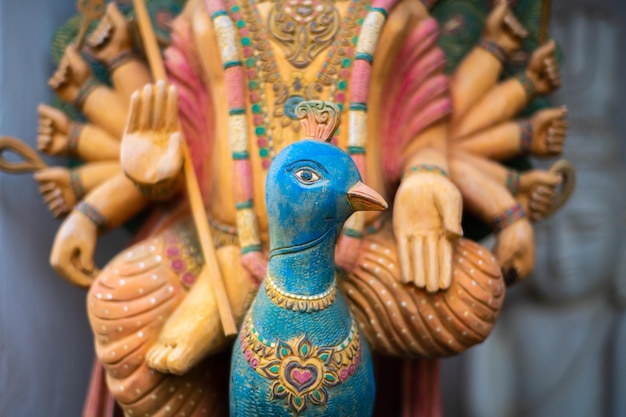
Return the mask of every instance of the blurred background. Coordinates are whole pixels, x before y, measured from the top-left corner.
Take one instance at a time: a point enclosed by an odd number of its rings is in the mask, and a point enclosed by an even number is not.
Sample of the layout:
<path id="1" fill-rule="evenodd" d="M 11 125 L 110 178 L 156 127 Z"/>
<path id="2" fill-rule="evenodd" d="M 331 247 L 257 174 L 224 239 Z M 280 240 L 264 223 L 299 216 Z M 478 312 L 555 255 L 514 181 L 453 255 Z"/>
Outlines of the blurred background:
<path id="1" fill-rule="evenodd" d="M 550 32 L 563 49 L 563 88 L 551 98 L 554 104 L 568 105 L 570 128 L 565 155 L 578 169 L 578 185 L 574 197 L 559 214 L 536 225 L 537 249 L 537 269 L 527 281 L 511 289 L 496 330 L 485 343 L 456 358 L 443 361 L 444 410 L 446 416 L 491 417 L 626 416 L 626 208 L 626 148 L 623 137 L 626 130 L 626 82 L 622 75 L 626 67 L 626 33 L 621 27 L 626 20 L 626 1 L 553 0 Z M 84 292 L 61 280 L 48 266 L 48 255 L 59 223 L 47 212 L 30 175 L 13 176 L 0 174 L 0 417 L 69 417 L 80 416 L 93 358 L 91 337 L 86 318 Z M 38 102 L 50 102 L 52 95 L 45 82 L 54 70 L 49 46 L 54 30 L 75 12 L 75 1 L 32 0 L 0 1 L 0 134 L 19 137 L 36 147 Z M 101 266 L 128 242 L 129 236 L 120 230 L 99 240 L 97 263 Z"/>

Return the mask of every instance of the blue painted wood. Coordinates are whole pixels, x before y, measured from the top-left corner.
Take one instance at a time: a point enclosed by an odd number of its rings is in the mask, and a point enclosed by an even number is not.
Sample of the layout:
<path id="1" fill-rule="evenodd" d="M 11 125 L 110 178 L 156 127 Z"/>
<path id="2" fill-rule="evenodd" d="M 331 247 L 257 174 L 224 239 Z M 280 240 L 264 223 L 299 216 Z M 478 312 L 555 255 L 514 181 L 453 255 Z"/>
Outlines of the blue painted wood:
<path id="1" fill-rule="evenodd" d="M 325 401 L 317 401 L 310 387 L 320 369 L 312 365 L 315 355 L 305 359 L 309 349 L 339 347 L 349 334 L 353 325 L 353 318 L 341 293 L 337 290 L 335 299 L 327 308 L 311 312 L 294 311 L 278 305 L 267 294 L 268 279 L 266 279 L 253 303 L 234 348 L 231 370 L 230 416 L 371 416 L 373 409 L 375 387 L 370 352 L 363 338 L 355 335 L 361 344 L 360 358 L 348 377 L 337 385 L 329 387 L 320 384 L 326 395 Z M 335 285 L 334 249 L 337 236 L 344 222 L 353 212 L 348 197 L 348 191 L 361 180 L 357 168 L 347 154 L 333 145 L 319 141 L 305 140 L 291 145 L 278 154 L 268 173 L 266 195 L 271 248 L 268 272 L 276 286 L 286 292 L 308 296 L 323 293 Z M 268 350 L 276 353 L 270 358 L 276 360 L 275 376 L 269 378 L 253 368 L 254 350 L 249 341 L 254 339 L 246 338 L 247 323 L 252 323 L 263 340 L 277 344 Z M 310 392 L 301 399 L 302 410 L 286 395 L 278 398 L 272 393 L 283 394 L 288 388 L 297 393 Z M 306 352 L 289 353 L 288 342 L 293 346 L 305 335 L 312 345 L 299 344 Z M 317 352 L 317 357 L 323 357 L 323 350 Z"/>

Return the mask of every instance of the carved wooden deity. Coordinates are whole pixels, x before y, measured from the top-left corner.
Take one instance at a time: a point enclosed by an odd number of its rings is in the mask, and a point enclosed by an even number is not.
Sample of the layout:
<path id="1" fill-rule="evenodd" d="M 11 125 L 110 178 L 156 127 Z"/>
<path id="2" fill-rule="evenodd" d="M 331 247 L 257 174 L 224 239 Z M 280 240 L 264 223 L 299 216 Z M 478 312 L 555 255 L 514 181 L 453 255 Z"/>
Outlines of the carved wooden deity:
<path id="1" fill-rule="evenodd" d="M 293 233 L 316 237 L 327 221 L 341 223 L 347 213 L 339 211 L 317 219 L 319 228 L 313 231 L 305 210 L 312 210 L 310 199 L 289 202 L 288 210 L 301 209 L 302 213 L 271 214 L 273 205 L 292 197 L 264 183 L 277 163 L 287 163 L 278 153 L 302 139 L 297 106 L 306 101 L 321 100 L 336 104 L 344 123 L 336 130 L 323 123 L 306 135 L 325 138 L 348 153 L 363 180 L 392 205 L 386 213 L 357 211 L 348 218 L 336 241 L 330 234 L 325 245 L 335 251 L 337 300 L 345 301 L 354 319 L 352 345 L 362 336 L 375 354 L 419 359 L 405 374 L 422 375 L 404 399 L 405 412 L 411 414 L 417 400 L 428 415 L 438 415 L 435 358 L 457 354 L 486 339 L 495 323 L 504 298 L 505 284 L 524 278 L 534 267 L 534 245 L 531 221 L 547 216 L 562 202 L 560 169 L 517 172 L 499 162 L 520 155 L 556 156 L 561 153 L 567 127 L 564 108 L 542 109 L 523 121 L 514 119 L 537 96 L 549 93 L 561 83 L 551 41 L 532 51 L 513 77 L 502 76 L 506 61 L 515 57 L 528 33 L 503 0 L 484 9 L 482 37 L 472 44 L 449 76 L 445 68 L 453 56 L 439 47 L 439 24 L 427 6 L 416 0 L 280 0 L 189 0 L 168 30 L 162 26 L 163 6 L 170 12 L 180 6 L 177 1 L 147 4 L 157 32 L 145 31 L 148 14 L 137 6 L 140 37 L 115 3 L 111 3 L 81 50 L 69 45 L 50 83 L 61 99 L 82 113 L 84 124 L 49 106 L 40 106 L 40 150 L 52 154 L 73 154 L 89 162 L 77 169 L 35 167 L 45 200 L 56 216 L 67 215 L 52 247 L 51 263 L 61 276 L 88 289 L 88 312 L 108 389 L 127 416 L 176 415 L 183 416 L 226 415 L 228 375 L 221 352 L 231 350 L 227 304 L 246 336 L 238 341 L 255 347 L 245 361 L 264 360 L 263 337 L 281 337 L 310 312 L 309 301 L 293 301 L 290 311 L 263 322 L 271 331 L 253 333 L 255 310 L 246 317 L 254 296 L 287 306 L 289 294 L 309 294 L 301 281 L 286 284 L 273 268 L 274 254 L 300 241 L 278 238 Z M 153 211 L 134 244 L 97 272 L 92 259 L 98 235 L 166 199 L 172 202 Z M 497 243 L 493 253 L 461 235 L 463 207 L 494 228 Z M 288 385 L 275 384 L 273 395 L 288 397 L 294 413 L 318 413 L 287 393 Z M 334 182 L 354 173 L 337 161 L 325 168 Z M 302 388 L 313 375 L 305 360 L 292 375 Z M 163 52 L 168 80 L 160 79 L 156 40 L 170 44 Z M 319 391 L 307 393 L 306 404 L 322 404 L 332 393 Z M 306 339 L 296 342 L 287 337 L 285 349 L 315 349 Z M 316 260 L 304 259 L 297 270 L 320 274 Z M 431 11 L 442 13 L 461 1 L 442 0 Z M 232 394 L 231 411 L 250 403 Z M 402 375 L 393 375 L 390 382 L 399 396 Z M 454 17 L 443 22 L 444 33 L 456 30 Z M 362 381 L 338 366 L 340 379 Z M 315 145 L 309 149 L 311 162 L 321 157 Z M 300 178 L 309 182 L 319 174 L 309 171 Z M 86 413 L 99 407 L 93 394 Z M 66 26 L 58 38 L 74 38 Z M 328 285 L 307 290 L 322 294 Z M 186 196 L 191 202 L 194 221 L 190 217 Z M 104 161 L 112 164 L 105 170 L 99 168 Z M 193 191 L 197 176 L 200 192 Z"/>

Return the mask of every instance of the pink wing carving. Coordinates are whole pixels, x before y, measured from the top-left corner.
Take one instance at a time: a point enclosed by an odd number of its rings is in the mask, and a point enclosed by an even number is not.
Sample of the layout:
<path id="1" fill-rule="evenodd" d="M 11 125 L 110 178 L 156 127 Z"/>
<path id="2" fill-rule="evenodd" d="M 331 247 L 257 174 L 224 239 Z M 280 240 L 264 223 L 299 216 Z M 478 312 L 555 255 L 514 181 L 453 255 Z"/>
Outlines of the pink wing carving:
<path id="1" fill-rule="evenodd" d="M 382 105 L 383 168 L 386 181 L 390 183 L 396 183 L 401 173 L 402 165 L 401 157 L 402 151 L 413 139 L 427 128 L 444 119 L 452 110 L 448 78 L 445 74 L 445 55 L 437 44 L 439 30 L 437 21 L 433 18 L 427 18 L 420 22 L 409 35 L 397 55 L 393 66 L 396 70 L 387 81 Z"/>
<path id="2" fill-rule="evenodd" d="M 208 83 L 203 82 L 201 66 L 192 36 L 191 28 L 185 20 L 177 19 L 173 25 L 171 37 L 171 45 L 165 51 L 165 64 L 168 75 L 169 81 L 179 89 L 179 115 L 182 129 L 191 152 L 194 166 L 204 198 L 208 199 L 209 188 L 207 178 L 210 168 L 204 162 L 212 160 L 212 154 L 214 138 L 214 112 Z"/>

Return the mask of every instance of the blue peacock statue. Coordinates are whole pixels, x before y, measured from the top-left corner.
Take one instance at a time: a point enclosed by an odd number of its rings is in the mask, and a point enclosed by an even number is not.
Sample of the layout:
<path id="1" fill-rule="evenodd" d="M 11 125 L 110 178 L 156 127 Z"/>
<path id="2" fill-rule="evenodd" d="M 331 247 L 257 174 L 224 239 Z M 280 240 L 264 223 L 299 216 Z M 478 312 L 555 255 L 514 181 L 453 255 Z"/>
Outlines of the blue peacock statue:
<path id="1" fill-rule="evenodd" d="M 312 100 L 298 105 L 297 112 L 307 133 L 307 139 L 287 147 L 274 160 L 267 177 L 266 194 L 270 235 L 270 258 L 267 276 L 244 321 L 233 353 L 230 388 L 230 416 L 370 416 L 373 412 L 375 384 L 370 352 L 336 283 L 334 260 L 335 241 L 344 222 L 353 212 L 361 210 L 384 210 L 388 206 L 382 197 L 361 182 L 358 170 L 349 155 L 332 144 L 327 143 L 338 123 L 339 111 L 335 104 Z"/>

